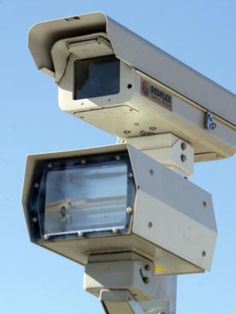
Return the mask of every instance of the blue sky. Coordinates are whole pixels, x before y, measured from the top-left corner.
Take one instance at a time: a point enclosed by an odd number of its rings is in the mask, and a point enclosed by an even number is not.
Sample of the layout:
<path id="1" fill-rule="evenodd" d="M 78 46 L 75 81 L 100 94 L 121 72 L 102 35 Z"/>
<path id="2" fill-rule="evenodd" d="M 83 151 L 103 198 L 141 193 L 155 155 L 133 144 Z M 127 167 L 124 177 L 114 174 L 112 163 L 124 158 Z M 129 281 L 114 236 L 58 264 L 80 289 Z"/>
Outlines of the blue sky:
<path id="1" fill-rule="evenodd" d="M 44 74 L 37 71 L 27 47 L 27 34 L 31 25 L 39 21 L 80 14 L 93 11 L 103 11 L 119 22 L 236 94 L 236 64 L 235 60 L 236 50 L 236 2 L 232 0 L 200 0 L 196 1 L 178 0 L 114 1 L 104 0 L 14 0 L 0 0 L 0 66 L 1 72 L 0 97 L 0 138 L 1 142 L 0 159 L 1 186 L 0 199 L 0 243 L 1 247 L 0 270 L 0 313 L 9 314 L 53 314 L 104 313 L 98 300 L 83 291 L 83 267 L 30 243 L 21 206 L 21 196 L 26 154 L 62 150 L 114 143 L 115 138 L 60 111 L 57 104 L 57 90 L 52 80 Z M 235 182 L 236 166 L 236 156 L 225 160 L 195 165 L 195 173 L 191 180 L 212 194 L 214 202 L 219 234 L 216 250 L 211 272 L 206 274 L 180 276 L 178 282 L 178 314 L 221 314 L 232 313 L 235 307 L 236 283 L 236 248 L 235 244 L 236 234 Z"/>

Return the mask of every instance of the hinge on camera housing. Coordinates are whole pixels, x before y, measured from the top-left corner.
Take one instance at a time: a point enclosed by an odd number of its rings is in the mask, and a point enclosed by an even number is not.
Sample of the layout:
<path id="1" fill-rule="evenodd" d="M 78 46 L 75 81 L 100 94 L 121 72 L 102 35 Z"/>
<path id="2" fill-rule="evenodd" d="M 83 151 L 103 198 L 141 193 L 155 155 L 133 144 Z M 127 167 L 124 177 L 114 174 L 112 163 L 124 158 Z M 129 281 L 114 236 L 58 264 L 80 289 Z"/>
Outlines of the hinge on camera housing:
<path id="1" fill-rule="evenodd" d="M 204 127 L 209 130 L 211 130 L 215 129 L 217 125 L 216 124 L 213 119 L 213 114 L 209 111 L 208 110 L 205 114 L 204 119 Z"/>

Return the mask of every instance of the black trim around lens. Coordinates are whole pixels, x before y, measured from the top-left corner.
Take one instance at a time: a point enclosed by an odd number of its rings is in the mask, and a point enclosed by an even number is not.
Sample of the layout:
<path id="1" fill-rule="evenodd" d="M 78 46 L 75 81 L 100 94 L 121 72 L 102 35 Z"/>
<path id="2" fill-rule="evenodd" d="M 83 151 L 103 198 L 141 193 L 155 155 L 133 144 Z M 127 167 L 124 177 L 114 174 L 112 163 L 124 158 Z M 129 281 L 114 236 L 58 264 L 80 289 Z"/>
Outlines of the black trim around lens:
<path id="1" fill-rule="evenodd" d="M 75 100 L 91 98 L 112 95 L 120 93 L 120 61 L 113 55 L 108 56 L 88 59 L 76 60 L 74 63 L 74 88 L 73 99 Z"/>

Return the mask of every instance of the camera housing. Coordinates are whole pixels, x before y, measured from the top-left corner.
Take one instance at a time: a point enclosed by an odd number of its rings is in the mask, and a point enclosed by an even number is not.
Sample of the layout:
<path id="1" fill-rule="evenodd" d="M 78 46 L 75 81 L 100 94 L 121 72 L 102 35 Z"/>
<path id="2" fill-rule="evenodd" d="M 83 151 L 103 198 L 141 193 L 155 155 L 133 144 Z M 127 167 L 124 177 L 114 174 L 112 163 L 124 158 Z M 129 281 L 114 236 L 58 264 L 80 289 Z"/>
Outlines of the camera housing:
<path id="1" fill-rule="evenodd" d="M 83 265 L 87 265 L 91 260 L 107 262 L 116 260 L 121 256 L 136 255 L 152 262 L 155 270 L 155 274 L 163 275 L 202 272 L 210 269 L 211 262 L 213 257 L 217 233 L 211 195 L 179 175 L 170 170 L 142 152 L 130 145 L 124 144 L 118 144 L 109 146 L 57 153 L 53 153 L 29 156 L 27 160 L 23 197 L 23 204 L 31 241 Z"/>
<path id="2" fill-rule="evenodd" d="M 59 105 L 61 109 L 98 127 L 128 142 L 130 138 L 167 133 L 171 133 L 189 143 L 193 147 L 195 161 L 201 161 L 225 158 L 235 153 L 236 147 L 236 96 L 127 29 L 102 13 L 92 13 L 37 24 L 33 26 L 29 34 L 29 47 L 38 68 L 53 76 L 59 88 Z"/>

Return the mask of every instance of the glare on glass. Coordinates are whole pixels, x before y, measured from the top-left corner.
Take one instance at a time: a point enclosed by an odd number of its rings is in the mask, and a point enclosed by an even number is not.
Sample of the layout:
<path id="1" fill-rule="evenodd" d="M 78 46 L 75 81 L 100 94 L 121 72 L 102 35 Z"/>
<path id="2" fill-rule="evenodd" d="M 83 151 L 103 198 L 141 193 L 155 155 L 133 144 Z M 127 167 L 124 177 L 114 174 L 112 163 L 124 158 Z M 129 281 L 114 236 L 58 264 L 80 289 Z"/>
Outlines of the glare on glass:
<path id="1" fill-rule="evenodd" d="M 86 232 L 110 230 L 114 228 L 121 229 L 126 229 L 127 212 L 126 214 L 127 202 L 127 165 L 125 162 L 118 164 L 105 164 L 97 166 L 86 166 L 77 168 L 49 171 L 47 175 L 46 184 L 45 210 L 44 217 L 44 233 L 49 235 L 58 234 L 66 234 L 76 232 Z"/>

